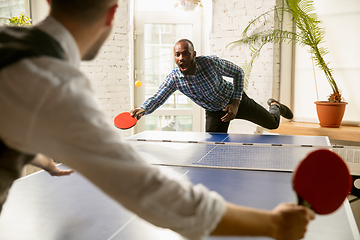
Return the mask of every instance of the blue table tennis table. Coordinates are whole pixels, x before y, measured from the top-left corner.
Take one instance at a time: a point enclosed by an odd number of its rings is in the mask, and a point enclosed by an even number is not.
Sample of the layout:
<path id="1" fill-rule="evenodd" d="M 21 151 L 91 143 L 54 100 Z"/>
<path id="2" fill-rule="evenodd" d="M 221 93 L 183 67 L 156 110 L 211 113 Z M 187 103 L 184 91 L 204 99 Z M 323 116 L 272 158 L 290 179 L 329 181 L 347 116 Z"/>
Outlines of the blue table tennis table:
<path id="1" fill-rule="evenodd" d="M 160 132 L 146 131 L 128 138 L 128 142 L 135 147 L 146 160 L 182 181 L 190 181 L 194 183 L 201 183 L 210 189 L 219 192 L 227 201 L 246 206 L 264 209 L 272 209 L 281 202 L 296 202 L 296 196 L 291 186 L 292 172 L 300 160 L 315 147 L 330 146 L 328 137 L 271 135 L 255 135 L 179 132 Z M 18 179 L 12 187 L 0 217 L 0 240 L 7 240 L 100 240 L 179 240 L 184 238 L 170 230 L 156 227 L 146 222 L 124 208 L 102 192 L 90 182 L 77 173 L 67 177 L 56 178 L 43 171 Z M 316 220 L 311 222 L 305 237 L 306 240 L 359 240 L 360 236 L 348 201 L 346 199 L 340 209 L 330 215 L 317 215 Z M 208 237 L 207 240 L 266 239 L 270 238 L 226 237 Z M 61 164 L 60 168 L 68 168 Z"/>

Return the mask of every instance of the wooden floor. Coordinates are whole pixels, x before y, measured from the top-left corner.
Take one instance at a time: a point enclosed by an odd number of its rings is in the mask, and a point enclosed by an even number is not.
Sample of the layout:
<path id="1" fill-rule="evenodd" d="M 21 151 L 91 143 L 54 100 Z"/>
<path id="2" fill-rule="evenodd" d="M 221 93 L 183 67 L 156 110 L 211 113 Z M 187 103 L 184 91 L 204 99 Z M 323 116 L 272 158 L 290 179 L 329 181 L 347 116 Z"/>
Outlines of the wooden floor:
<path id="1" fill-rule="evenodd" d="M 355 220 L 357 224 L 358 229 L 360 230 L 360 200 L 359 198 L 349 194 L 348 199 L 350 203 L 351 208 L 354 215 Z"/>
<path id="2" fill-rule="evenodd" d="M 25 172 L 24 170 L 23 176 L 25 176 L 36 172 L 42 170 L 41 168 L 36 167 L 29 164 L 28 163 L 25 167 Z"/>

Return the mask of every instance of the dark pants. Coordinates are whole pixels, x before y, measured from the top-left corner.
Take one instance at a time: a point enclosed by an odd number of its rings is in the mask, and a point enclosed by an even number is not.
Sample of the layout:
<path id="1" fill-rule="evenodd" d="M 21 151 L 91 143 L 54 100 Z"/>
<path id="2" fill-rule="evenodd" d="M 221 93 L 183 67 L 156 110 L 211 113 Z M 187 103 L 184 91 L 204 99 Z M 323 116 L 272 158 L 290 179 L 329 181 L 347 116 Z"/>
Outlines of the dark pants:
<path id="1" fill-rule="evenodd" d="M 31 161 L 35 157 L 32 155 L 27 155 L 14 150 L 7 148 L 0 140 L 0 213 L 4 203 L 6 199 L 10 188 L 12 184 L 15 180 L 21 176 L 22 170 L 24 166 Z"/>
<path id="2" fill-rule="evenodd" d="M 268 129 L 274 129 L 278 128 L 280 120 L 280 108 L 276 105 L 272 105 L 269 107 L 269 111 L 257 103 L 252 99 L 247 96 L 244 91 L 237 113 L 236 119 L 242 119 L 247 120 Z M 206 111 L 206 132 L 217 132 L 226 133 L 228 129 L 230 122 L 225 122 L 221 121 L 221 117 L 222 117 L 228 112 L 220 111 Z"/>

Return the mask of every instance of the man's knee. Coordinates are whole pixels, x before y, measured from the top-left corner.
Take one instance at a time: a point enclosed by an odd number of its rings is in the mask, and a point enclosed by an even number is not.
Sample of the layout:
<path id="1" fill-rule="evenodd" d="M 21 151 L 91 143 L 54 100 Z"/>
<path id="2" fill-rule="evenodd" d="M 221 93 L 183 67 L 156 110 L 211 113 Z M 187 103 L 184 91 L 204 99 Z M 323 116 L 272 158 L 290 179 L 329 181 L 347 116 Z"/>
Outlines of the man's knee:
<path id="1" fill-rule="evenodd" d="M 268 128 L 269 130 L 273 130 L 278 128 L 279 126 L 279 122 L 274 122 L 270 124 Z"/>

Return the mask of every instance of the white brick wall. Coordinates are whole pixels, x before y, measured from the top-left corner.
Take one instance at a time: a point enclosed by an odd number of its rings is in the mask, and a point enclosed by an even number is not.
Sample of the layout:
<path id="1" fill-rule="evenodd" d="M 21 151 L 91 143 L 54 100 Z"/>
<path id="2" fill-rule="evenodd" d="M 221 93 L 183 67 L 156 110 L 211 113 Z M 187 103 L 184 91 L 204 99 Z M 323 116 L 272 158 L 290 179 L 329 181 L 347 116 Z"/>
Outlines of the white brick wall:
<path id="1" fill-rule="evenodd" d="M 242 31 L 251 20 L 275 5 L 276 0 L 213 0 L 213 30 L 210 36 L 210 53 L 231 61 L 239 65 L 249 62 L 250 58 L 250 51 L 248 47 L 244 45 L 240 46 L 233 46 L 225 47 L 230 43 L 240 38 Z M 267 109 L 268 107 L 266 103 L 267 99 L 272 96 L 274 77 L 278 77 L 278 73 L 273 74 L 273 53 L 274 49 L 272 45 L 264 47 L 259 58 L 255 61 L 250 80 L 247 92 L 248 96 L 252 98 Z M 241 120 L 233 120 L 230 125 L 229 132 L 244 133 L 254 133 L 257 125 Z"/>
<path id="2" fill-rule="evenodd" d="M 21 0 L 10 0 L 6 1 L 0 1 L 0 25 L 4 24 L 8 24 L 8 19 L 15 16 L 19 16 L 19 14 L 23 14 L 26 15 L 25 12 L 25 1 Z"/>
<path id="3" fill-rule="evenodd" d="M 104 107 L 105 111 L 111 120 L 117 114 L 123 111 L 127 111 L 131 109 L 133 105 L 133 83 L 130 79 L 131 63 L 132 58 L 130 57 L 132 42 L 130 36 L 132 29 L 130 18 L 130 0 L 121 0 L 116 16 L 116 20 L 113 33 L 100 52 L 96 60 L 82 64 L 82 68 L 91 80 L 96 93 Z M 207 54 L 214 54 L 240 65 L 250 60 L 250 52 L 247 46 L 225 48 L 227 44 L 239 38 L 243 29 L 251 19 L 269 9 L 275 5 L 275 0 L 213 0 L 212 3 L 213 18 L 212 16 L 212 30 L 209 35 L 204 32 L 203 43 L 209 44 L 209 46 L 202 46 Z M 266 46 L 263 51 L 259 59 L 255 63 L 247 92 L 249 96 L 265 107 L 267 108 L 266 102 L 268 98 L 272 96 L 274 76 L 277 83 L 277 73 L 273 74 L 273 46 Z M 240 120 L 234 120 L 230 126 L 229 132 L 246 133 L 252 133 L 256 130 L 256 125 Z M 132 135 L 132 130 L 120 131 L 126 137 Z M 203 1 L 209 5 L 210 1 Z M 212 9 L 204 7 L 204 9 Z"/>
<path id="4" fill-rule="evenodd" d="M 110 36 L 100 51 L 96 59 L 90 62 L 83 62 L 81 68 L 87 75 L 91 81 L 93 87 L 106 113 L 111 121 L 118 114 L 124 111 L 129 111 L 133 105 L 133 95 L 130 80 L 130 47 L 131 45 L 129 33 L 131 32 L 130 19 L 130 13 L 129 8 L 130 4 L 130 0 L 121 0 L 115 16 L 115 22 L 112 34 Z M 120 131 L 125 138 L 132 134 L 132 130 Z"/>

